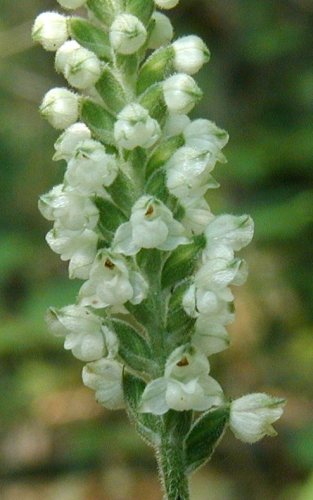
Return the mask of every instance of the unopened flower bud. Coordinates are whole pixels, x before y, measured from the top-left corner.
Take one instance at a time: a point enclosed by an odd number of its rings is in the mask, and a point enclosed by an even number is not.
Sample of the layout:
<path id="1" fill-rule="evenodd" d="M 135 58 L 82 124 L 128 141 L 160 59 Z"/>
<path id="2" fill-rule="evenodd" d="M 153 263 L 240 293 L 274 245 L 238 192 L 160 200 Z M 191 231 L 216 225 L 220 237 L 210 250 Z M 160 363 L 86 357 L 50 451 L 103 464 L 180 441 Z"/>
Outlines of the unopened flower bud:
<path id="1" fill-rule="evenodd" d="M 68 9 L 76 9 L 82 6 L 86 3 L 86 0 L 57 0 L 58 2 L 63 8 Z"/>
<path id="2" fill-rule="evenodd" d="M 54 88 L 47 92 L 40 107 L 40 110 L 42 114 L 55 129 L 65 129 L 77 121 L 79 113 L 79 109 L 78 96 L 74 93 L 65 88 Z"/>
<path id="3" fill-rule="evenodd" d="M 248 443 L 253 443 L 261 439 L 266 435 L 273 436 L 277 434 L 272 424 L 281 417 L 285 403 L 283 399 L 276 398 L 262 393 L 257 393 L 244 396 L 232 402 L 230 414 L 230 427 L 236 437 L 242 441 Z"/>
<path id="4" fill-rule="evenodd" d="M 179 1 L 180 0 L 155 0 L 155 2 L 156 6 L 162 9 L 171 9 L 178 5 Z"/>
<path id="5" fill-rule="evenodd" d="M 147 32 L 143 24 L 137 17 L 127 13 L 123 13 L 116 18 L 110 28 L 110 40 L 115 51 L 121 54 L 127 55 L 135 53 L 145 42 L 147 36 Z"/>
<path id="6" fill-rule="evenodd" d="M 55 12 L 44 12 L 37 17 L 33 26 L 32 33 L 32 37 L 35 42 L 39 42 L 47 51 L 55 51 L 68 39 L 69 35 L 67 25 L 67 18 L 64 16 Z"/>
<path id="7" fill-rule="evenodd" d="M 131 150 L 137 147 L 148 148 L 152 146 L 159 138 L 161 134 L 160 126 L 156 120 L 151 118 L 148 111 L 140 105 L 136 103 L 133 103 L 126 106 L 119 114 L 114 129 L 114 133 L 115 139 L 120 146 L 126 149 Z"/>
<path id="8" fill-rule="evenodd" d="M 152 49 L 156 49 L 164 45 L 166 45 L 172 40 L 174 32 L 172 24 L 167 16 L 159 12 L 155 12 L 152 16 L 152 21 L 154 21 L 154 25 L 150 37 L 149 36 L 148 48 Z"/>
<path id="9" fill-rule="evenodd" d="M 88 128 L 84 123 L 77 122 L 65 130 L 57 140 L 54 146 L 56 152 L 53 157 L 53 160 L 56 161 L 63 159 L 67 161 L 71 159 L 74 154 L 75 150 L 79 143 L 87 139 L 91 139 L 91 132 Z"/>
<path id="10" fill-rule="evenodd" d="M 209 61 L 210 53 L 204 42 L 199 37 L 194 35 L 183 37 L 175 41 L 172 46 L 173 46 L 175 55 L 174 60 L 174 66 L 176 71 L 192 75 L 198 72 L 205 63 Z"/>
<path id="11" fill-rule="evenodd" d="M 170 112 L 181 114 L 185 114 L 189 113 L 197 102 L 202 96 L 202 92 L 192 77 L 184 73 L 180 73 L 172 76 L 163 82 L 163 91 L 166 104 Z"/>
<path id="12" fill-rule="evenodd" d="M 55 62 L 56 70 L 62 72 L 70 84 L 74 87 L 80 89 L 85 89 L 94 85 L 100 77 L 101 71 L 101 65 L 99 60 L 94 53 L 82 47 L 76 42 L 71 40 L 62 45 L 56 54 L 56 58 Z"/>

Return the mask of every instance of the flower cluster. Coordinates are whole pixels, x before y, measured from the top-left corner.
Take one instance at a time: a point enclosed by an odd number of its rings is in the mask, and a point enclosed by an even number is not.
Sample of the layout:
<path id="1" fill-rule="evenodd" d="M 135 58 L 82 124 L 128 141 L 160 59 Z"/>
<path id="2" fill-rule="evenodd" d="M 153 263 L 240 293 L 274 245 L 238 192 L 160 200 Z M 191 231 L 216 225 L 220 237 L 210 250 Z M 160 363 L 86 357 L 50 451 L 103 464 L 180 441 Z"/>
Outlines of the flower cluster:
<path id="1" fill-rule="evenodd" d="M 125 8 L 117 1 L 57 0 L 66 10 L 86 6 L 88 19 L 47 12 L 38 16 L 33 27 L 33 38 L 47 50 L 55 52 L 55 68 L 65 79 L 71 88 L 54 88 L 44 96 L 40 110 L 51 125 L 63 131 L 55 144 L 54 161 L 64 160 L 66 165 L 63 182 L 39 199 L 39 208 L 44 217 L 55 224 L 47 235 L 47 243 L 65 261 L 69 261 L 69 277 L 84 280 L 76 304 L 48 312 L 47 319 L 52 332 L 65 337 L 65 348 L 87 364 L 83 370 L 83 382 L 95 391 L 97 400 L 106 407 L 116 409 L 129 405 L 138 418 L 148 413 L 159 416 L 171 410 L 204 412 L 227 408 L 227 421 L 236 436 L 251 443 L 273 432 L 272 423 L 281 416 L 283 402 L 263 394 L 248 395 L 230 403 L 219 384 L 209 374 L 210 366 L 208 357 L 227 348 L 230 341 L 226 327 L 234 318 L 232 286 L 243 284 L 247 276 L 247 265 L 234 254 L 250 243 L 253 235 L 253 222 L 249 216 L 213 215 L 207 201 L 208 191 L 220 186 L 211 174 L 216 165 L 227 161 L 222 151 L 228 140 L 228 134 L 207 119 L 191 120 L 187 115 L 203 95 L 193 77 L 211 57 L 204 42 L 198 36 L 186 36 L 173 41 L 173 28 L 167 16 L 155 9 L 172 9 L 179 0 L 148 0 L 124 2 Z M 126 374 L 131 374 L 141 391 L 135 405 L 125 391 Z"/>

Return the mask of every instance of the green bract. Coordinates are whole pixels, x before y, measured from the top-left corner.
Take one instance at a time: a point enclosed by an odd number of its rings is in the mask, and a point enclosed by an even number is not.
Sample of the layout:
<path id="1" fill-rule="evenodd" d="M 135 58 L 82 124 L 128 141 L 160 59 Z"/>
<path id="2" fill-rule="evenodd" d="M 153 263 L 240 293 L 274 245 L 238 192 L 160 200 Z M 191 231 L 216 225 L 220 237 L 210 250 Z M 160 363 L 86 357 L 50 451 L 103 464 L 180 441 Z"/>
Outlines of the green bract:
<path id="1" fill-rule="evenodd" d="M 217 164 L 227 162 L 222 150 L 228 141 L 228 134 L 207 119 L 190 120 L 187 116 L 203 95 L 193 77 L 209 59 L 210 53 L 204 42 L 194 34 L 172 42 L 173 30 L 169 19 L 155 8 L 172 9 L 179 0 L 58 0 L 66 10 L 86 6 L 88 19 L 52 13 L 41 14 L 34 23 L 33 37 L 48 50 L 56 50 L 55 67 L 80 94 L 63 87 L 50 90 L 43 99 L 40 112 L 54 127 L 63 131 L 56 142 L 54 160 L 66 160 L 64 181 L 40 198 L 39 208 L 44 217 L 55 224 L 47 235 L 47 243 L 65 261 L 69 261 L 69 277 L 83 280 L 76 304 L 49 310 L 46 320 L 53 333 L 65 337 L 64 346 L 86 364 L 83 370 L 83 383 L 95 391 L 97 401 L 110 409 L 125 408 L 140 435 L 156 449 L 166 498 L 173 500 L 189 499 L 187 475 L 209 461 L 228 424 L 238 438 L 249 443 L 275 433 L 272 424 L 281 416 L 283 401 L 260 394 L 245 396 L 230 404 L 218 382 L 210 374 L 209 357 L 229 347 L 229 338 L 226 327 L 234 318 L 232 285 L 241 285 L 247 277 L 247 266 L 235 253 L 250 243 L 253 235 L 253 222 L 249 216 L 213 215 L 208 202 L 209 190 L 220 186 L 211 174 Z"/>

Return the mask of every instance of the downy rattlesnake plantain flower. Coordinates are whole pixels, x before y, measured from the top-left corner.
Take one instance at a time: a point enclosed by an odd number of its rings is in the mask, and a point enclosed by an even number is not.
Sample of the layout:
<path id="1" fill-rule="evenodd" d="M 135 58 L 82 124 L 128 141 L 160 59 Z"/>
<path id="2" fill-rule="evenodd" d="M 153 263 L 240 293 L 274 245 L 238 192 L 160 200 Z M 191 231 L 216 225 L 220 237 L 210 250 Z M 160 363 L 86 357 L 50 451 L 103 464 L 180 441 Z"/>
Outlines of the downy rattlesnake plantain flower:
<path id="1" fill-rule="evenodd" d="M 282 414 L 284 401 L 264 394 L 250 394 L 232 402 L 225 396 L 219 383 L 210 375 L 209 357 L 229 347 L 229 338 L 226 327 L 234 319 L 233 286 L 243 284 L 247 276 L 247 265 L 235 253 L 250 243 L 253 235 L 253 222 L 249 216 L 213 215 L 206 199 L 209 191 L 219 186 L 212 173 L 216 165 L 226 161 L 222 150 L 228 141 L 228 134 L 207 119 L 191 120 L 187 115 L 201 98 L 202 92 L 193 77 L 210 58 L 209 50 L 200 38 L 193 35 L 180 38 L 171 43 L 174 31 L 168 17 L 155 8 L 170 9 L 179 4 L 177 0 L 57 0 L 66 9 L 86 8 L 86 18 L 70 17 L 54 12 L 41 13 L 34 23 L 33 38 L 47 50 L 56 51 L 55 65 L 71 88 L 53 88 L 44 97 L 40 109 L 52 126 L 63 131 L 55 144 L 54 160 L 67 162 L 63 182 L 39 199 L 39 208 L 44 217 L 55 224 L 47 235 L 47 242 L 69 265 L 69 277 L 83 280 L 76 304 L 48 310 L 47 321 L 52 333 L 66 337 L 64 346 L 86 364 L 83 370 L 83 383 L 94 390 L 99 403 L 111 409 L 125 408 L 141 436 L 156 449 L 166 499 L 189 499 L 187 475 L 208 461 L 227 427 L 241 440 L 251 443 L 275 432 L 272 425 Z"/>

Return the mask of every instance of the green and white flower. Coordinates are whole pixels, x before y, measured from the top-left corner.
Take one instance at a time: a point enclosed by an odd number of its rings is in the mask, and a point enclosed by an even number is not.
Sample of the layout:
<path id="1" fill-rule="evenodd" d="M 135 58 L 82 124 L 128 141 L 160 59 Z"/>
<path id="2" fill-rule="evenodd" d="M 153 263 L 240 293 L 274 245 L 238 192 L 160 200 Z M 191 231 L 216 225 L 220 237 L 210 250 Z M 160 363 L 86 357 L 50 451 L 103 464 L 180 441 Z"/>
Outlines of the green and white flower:
<path id="1" fill-rule="evenodd" d="M 76 189 L 81 193 L 88 196 L 95 194 L 105 194 L 104 187 L 111 185 L 117 176 L 118 170 L 118 164 L 115 155 L 108 154 L 105 148 L 100 142 L 93 140 L 86 140 L 79 143 L 75 150 L 74 156 L 70 159 L 65 175 L 65 182 L 71 187 Z"/>
<path id="2" fill-rule="evenodd" d="M 192 77 L 183 73 L 179 73 L 170 77 L 163 82 L 163 88 L 164 98 L 169 111 L 173 113 L 181 114 L 185 114 L 190 112 L 198 101 L 202 98 L 202 92 Z"/>
<path id="3" fill-rule="evenodd" d="M 44 12 L 39 15 L 36 19 L 33 26 L 32 33 L 32 37 L 34 41 L 40 43 L 46 51 L 55 51 L 68 39 L 69 35 L 67 25 L 67 18 L 64 16 L 55 12 Z"/>
<path id="4" fill-rule="evenodd" d="M 79 107 L 78 96 L 74 93 L 65 88 L 54 88 L 47 92 L 40 107 L 41 114 L 45 117 L 54 128 L 59 129 L 65 129 L 77 121 L 79 113 Z"/>
<path id="5" fill-rule="evenodd" d="M 101 63 L 94 53 L 81 46 L 75 41 L 71 40 L 64 43 L 57 51 L 55 61 L 56 70 L 63 73 L 64 77 L 66 78 L 70 85 L 78 89 L 86 89 L 93 86 L 101 76 Z"/>
<path id="6" fill-rule="evenodd" d="M 87 126 L 83 123 L 77 122 L 65 130 L 60 136 L 57 140 L 54 146 L 56 152 L 53 157 L 53 161 L 63 160 L 69 161 L 74 154 L 77 147 L 82 141 L 86 140 L 91 139 L 91 133 Z"/>
<path id="7" fill-rule="evenodd" d="M 114 136 L 116 141 L 119 146 L 128 150 L 132 150 L 138 146 L 145 149 L 153 146 L 160 137 L 161 133 L 160 127 L 157 121 L 149 116 L 149 112 L 139 104 L 135 103 L 130 103 L 118 114 L 114 129 Z"/>
<path id="8" fill-rule="evenodd" d="M 99 403 L 109 409 L 115 410 L 124 408 L 125 407 L 122 383 L 123 365 L 116 360 L 108 359 L 100 359 L 100 360 L 87 364 L 83 369 L 82 375 L 83 383 L 88 387 L 94 390 L 96 399 Z"/>
<path id="9" fill-rule="evenodd" d="M 160 201 L 151 196 L 142 196 L 133 207 L 131 216 L 129 222 L 122 224 L 116 231 L 113 243 L 113 249 L 117 252 L 126 255 L 135 255 L 142 248 L 150 249 L 155 248 L 166 251 L 174 250 L 177 246 L 188 242 L 183 225 L 174 219 L 171 211 Z"/>
<path id="10" fill-rule="evenodd" d="M 230 427 L 235 436 L 242 441 L 248 443 L 253 443 L 260 440 L 265 436 L 275 436 L 277 433 L 273 427 L 272 424 L 280 418 L 283 412 L 283 408 L 285 404 L 285 400 L 260 393 L 245 395 L 231 403 L 230 420 Z"/>
<path id="11" fill-rule="evenodd" d="M 147 296 L 148 286 L 146 282 L 140 273 L 130 268 L 124 258 L 119 255 L 103 250 L 99 252 L 90 270 L 89 278 L 82 286 L 79 293 L 79 303 L 83 306 L 90 306 L 97 309 L 113 306 L 121 306 L 129 301 L 133 304 L 139 304 Z"/>
<path id="12" fill-rule="evenodd" d="M 117 16 L 110 28 L 110 40 L 113 48 L 118 54 L 128 55 L 132 54 L 142 47 L 146 40 L 147 32 L 143 24 L 135 15 L 124 13 Z"/>
<path id="13" fill-rule="evenodd" d="M 207 47 L 200 37 L 194 35 L 190 35 L 181 38 L 177 40 L 173 43 L 174 53 L 175 54 L 174 61 L 174 67 L 177 72 L 185 73 L 192 75 L 196 73 L 201 69 L 203 65 L 209 61 L 210 57 L 210 53 Z"/>

